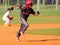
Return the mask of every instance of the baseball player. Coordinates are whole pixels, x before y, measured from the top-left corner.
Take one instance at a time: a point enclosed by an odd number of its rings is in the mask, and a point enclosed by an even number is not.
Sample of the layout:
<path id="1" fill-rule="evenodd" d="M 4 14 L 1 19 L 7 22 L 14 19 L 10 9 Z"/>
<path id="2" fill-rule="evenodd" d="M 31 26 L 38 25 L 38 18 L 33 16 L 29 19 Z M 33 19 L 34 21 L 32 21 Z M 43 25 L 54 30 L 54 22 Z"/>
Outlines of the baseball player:
<path id="1" fill-rule="evenodd" d="M 32 0 L 26 0 L 25 5 L 24 6 L 20 4 L 17 4 L 12 7 L 12 8 L 17 7 L 21 8 L 20 9 L 20 17 L 21 25 L 19 30 L 16 36 L 17 40 L 18 42 L 19 40 L 20 35 L 21 36 L 24 37 L 24 33 L 27 29 L 29 25 L 27 22 L 27 20 L 30 14 L 33 14 L 35 16 L 39 15 L 39 11 L 35 12 L 32 8 L 33 4 Z"/>
<path id="2" fill-rule="evenodd" d="M 4 14 L 4 16 L 2 17 L 3 21 L 5 21 L 5 23 L 4 26 L 11 26 L 11 20 L 12 20 L 12 16 L 10 16 L 10 14 L 12 9 L 10 8 L 7 9 L 7 12 Z M 11 18 L 10 18 L 11 17 Z"/>

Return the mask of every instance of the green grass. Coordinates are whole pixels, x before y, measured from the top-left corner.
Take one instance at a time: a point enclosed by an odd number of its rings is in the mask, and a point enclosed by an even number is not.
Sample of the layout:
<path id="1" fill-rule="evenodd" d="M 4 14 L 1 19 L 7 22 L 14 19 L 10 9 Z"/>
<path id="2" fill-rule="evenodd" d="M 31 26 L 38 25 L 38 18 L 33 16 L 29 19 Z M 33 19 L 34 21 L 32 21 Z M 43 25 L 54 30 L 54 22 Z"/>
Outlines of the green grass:
<path id="1" fill-rule="evenodd" d="M 24 33 L 29 34 L 34 34 L 45 35 L 60 35 L 60 28 L 58 29 L 59 28 L 55 29 L 56 28 L 52 29 L 38 29 L 32 30 L 28 30 Z"/>
<path id="2" fill-rule="evenodd" d="M 41 9 L 41 15 L 46 16 L 60 16 L 60 8 L 59 10 L 53 9 Z"/>
<path id="3" fill-rule="evenodd" d="M 50 6 L 42 6 L 41 4 L 40 15 L 38 16 L 33 16 L 31 15 L 28 20 L 28 23 L 60 23 L 60 9 L 58 10 L 55 9 L 55 6 L 53 6 L 53 8 Z M 19 12 L 18 8 L 15 8 L 12 12 L 11 14 L 14 18 L 12 21 L 13 24 L 19 24 L 20 22 L 20 18 L 19 20 L 20 16 L 19 18 Z M 2 17 L 6 11 L 4 7 L 4 6 L 1 5 L 0 8 L 0 24 L 3 24 L 4 22 L 2 19 Z M 37 8 L 35 4 L 34 7 L 33 7 L 36 12 L 37 10 Z M 47 17 L 52 16 L 49 18 Z M 51 19 L 51 17 L 52 17 L 52 18 Z"/>
<path id="4" fill-rule="evenodd" d="M 28 20 L 29 23 L 60 23 L 59 19 L 60 21 L 60 17 L 56 16 L 51 17 L 45 16 L 39 16 L 33 17 L 35 16 L 30 16 Z"/>
<path id="5" fill-rule="evenodd" d="M 40 5 L 40 12 L 41 16 L 60 16 L 60 8 L 60 4 L 58 7 L 59 9 L 57 10 L 56 11 L 56 6 L 54 5 L 44 5 L 46 6 Z M 33 9 L 34 7 L 34 10 L 38 11 L 37 10 L 37 5 L 34 5 Z"/>
<path id="6" fill-rule="evenodd" d="M 44 16 L 35 16 L 37 17 L 33 16 L 30 16 L 28 20 L 28 23 L 60 23 L 60 17 L 56 16 L 52 17 L 49 18 L 48 16 L 42 17 Z M 12 20 L 12 24 L 19 24 L 20 23 L 20 19 L 19 15 L 11 15 L 15 18 Z M 3 24 L 4 22 L 1 17 L 0 19 L 0 24 Z"/>

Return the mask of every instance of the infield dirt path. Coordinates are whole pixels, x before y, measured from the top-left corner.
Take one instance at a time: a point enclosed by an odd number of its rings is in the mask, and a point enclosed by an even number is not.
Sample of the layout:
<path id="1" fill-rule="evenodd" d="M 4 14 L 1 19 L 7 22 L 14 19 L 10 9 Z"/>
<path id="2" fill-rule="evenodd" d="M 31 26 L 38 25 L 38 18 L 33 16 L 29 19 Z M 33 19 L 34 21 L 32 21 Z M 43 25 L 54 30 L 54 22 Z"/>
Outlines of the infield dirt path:
<path id="1" fill-rule="evenodd" d="M 20 25 L 19 24 L 15 24 L 9 27 L 5 27 L 2 25 L 0 25 L 0 45 L 60 45 L 60 36 L 52 35 L 37 35 L 29 34 L 25 34 L 25 38 L 20 37 L 21 41 L 20 39 L 20 42 L 17 42 L 16 39 L 15 35 L 16 37 L 16 33 L 18 30 Z M 55 28 L 60 28 L 60 24 L 30 24 L 29 28 L 27 29 L 42 29 Z"/>

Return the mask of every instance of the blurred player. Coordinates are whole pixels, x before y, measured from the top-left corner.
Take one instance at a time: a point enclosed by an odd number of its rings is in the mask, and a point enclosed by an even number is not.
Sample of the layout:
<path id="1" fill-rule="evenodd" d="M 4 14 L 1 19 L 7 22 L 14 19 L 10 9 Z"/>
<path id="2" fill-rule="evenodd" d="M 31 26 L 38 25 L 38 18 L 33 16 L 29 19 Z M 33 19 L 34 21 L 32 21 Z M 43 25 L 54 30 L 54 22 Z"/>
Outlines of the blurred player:
<path id="1" fill-rule="evenodd" d="M 2 21 L 6 21 L 5 22 L 4 26 L 11 26 L 12 15 L 11 17 L 10 14 L 12 10 L 11 8 L 8 8 L 6 13 L 4 14 L 2 18 L 4 20 Z"/>
<path id="2" fill-rule="evenodd" d="M 24 6 L 20 4 L 17 4 L 10 8 L 19 7 L 20 9 L 20 17 L 21 25 L 19 30 L 16 36 L 18 42 L 19 40 L 19 38 L 20 36 L 24 37 L 24 33 L 27 29 L 29 25 L 27 22 L 27 20 L 30 14 L 33 14 L 35 16 L 39 15 L 39 11 L 35 12 L 32 8 L 33 4 L 32 0 L 26 0 L 26 1 Z"/>

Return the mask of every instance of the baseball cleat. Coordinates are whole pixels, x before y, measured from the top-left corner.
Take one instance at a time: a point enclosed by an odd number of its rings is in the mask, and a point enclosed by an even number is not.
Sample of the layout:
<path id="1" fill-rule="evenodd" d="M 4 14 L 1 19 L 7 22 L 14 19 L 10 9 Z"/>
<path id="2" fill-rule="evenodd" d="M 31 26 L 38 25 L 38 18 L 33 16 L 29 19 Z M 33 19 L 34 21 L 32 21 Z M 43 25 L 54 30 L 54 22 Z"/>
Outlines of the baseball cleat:
<path id="1" fill-rule="evenodd" d="M 7 25 L 9 24 L 4 24 L 5 27 L 9 26 Z"/>
<path id="2" fill-rule="evenodd" d="M 19 42 L 20 41 L 19 37 L 16 37 L 16 41 Z"/>

